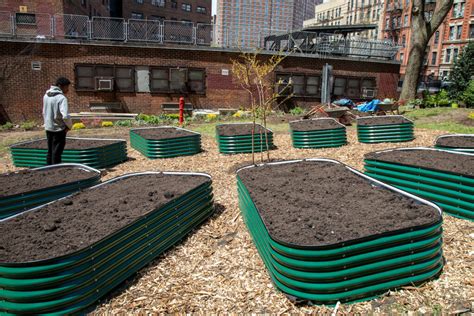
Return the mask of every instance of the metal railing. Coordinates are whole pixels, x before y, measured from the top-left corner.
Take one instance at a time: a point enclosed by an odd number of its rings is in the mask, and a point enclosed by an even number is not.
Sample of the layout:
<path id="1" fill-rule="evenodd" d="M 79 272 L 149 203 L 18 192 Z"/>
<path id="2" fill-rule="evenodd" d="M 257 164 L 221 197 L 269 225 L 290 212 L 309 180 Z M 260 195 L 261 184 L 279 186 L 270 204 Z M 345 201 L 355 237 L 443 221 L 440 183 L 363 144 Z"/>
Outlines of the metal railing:
<path id="1" fill-rule="evenodd" d="M 96 17 L 90 18 L 86 16 L 67 14 L 52 16 L 48 14 L 28 14 L 5 12 L 0 12 L 0 37 L 58 40 L 105 41 L 136 42 L 158 44 L 178 44 L 246 49 L 260 49 L 270 51 L 279 51 L 292 52 L 322 56 L 330 55 L 393 59 L 400 47 L 389 41 L 378 41 L 356 38 L 345 38 L 340 35 L 326 34 L 319 34 L 311 32 L 266 29 L 252 36 L 243 36 L 239 30 L 226 28 L 215 24 L 194 23 L 185 21 L 149 20 L 112 18 L 108 17 Z"/>

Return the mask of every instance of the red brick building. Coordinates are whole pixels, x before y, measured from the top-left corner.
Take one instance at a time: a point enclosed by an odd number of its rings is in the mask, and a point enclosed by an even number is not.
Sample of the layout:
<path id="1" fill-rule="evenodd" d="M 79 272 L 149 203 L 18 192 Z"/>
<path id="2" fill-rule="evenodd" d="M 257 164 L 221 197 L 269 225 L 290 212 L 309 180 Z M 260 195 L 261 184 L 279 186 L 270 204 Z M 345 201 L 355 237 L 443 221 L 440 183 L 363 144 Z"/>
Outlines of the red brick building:
<path id="1" fill-rule="evenodd" d="M 42 96 L 51 83 L 59 76 L 65 76 L 71 79 L 73 85 L 68 96 L 72 112 L 89 111 L 91 103 L 116 102 L 120 104 L 123 112 L 160 114 L 162 104 L 168 102 L 177 102 L 180 96 L 185 96 L 187 102 L 192 103 L 195 108 L 238 108 L 249 104 L 248 96 L 234 80 L 231 70 L 231 59 L 238 57 L 239 51 L 204 47 L 144 47 L 128 45 L 91 43 L 87 44 L 69 43 L 69 44 L 9 41 L 0 42 L 0 69 L 6 69 L 5 80 L 1 81 L 0 112 L 6 119 L 17 122 L 29 119 L 41 119 Z M 321 73 L 323 66 L 327 63 L 333 65 L 335 84 L 333 92 L 335 98 L 349 96 L 354 99 L 361 98 L 363 88 L 374 88 L 380 98 L 396 96 L 396 84 L 399 78 L 399 63 L 391 61 L 330 57 L 323 59 L 295 54 L 284 60 L 275 73 L 275 83 L 281 77 L 292 77 L 295 95 L 295 105 L 308 106 L 320 101 Z M 107 80 L 113 83 L 107 87 Z"/>
<path id="2" fill-rule="evenodd" d="M 126 19 L 140 19 L 163 20 L 181 21 L 199 23 L 210 24 L 211 22 L 212 0 L 121 0 L 119 5 L 122 9 L 121 16 Z"/>
<path id="3" fill-rule="evenodd" d="M 423 75 L 427 76 L 432 75 L 435 77 L 447 78 L 459 53 L 464 45 L 470 41 L 474 41 L 474 0 L 455 0 L 453 7 L 443 23 L 435 33 L 429 43 L 426 52 L 423 70 Z M 407 65 L 410 48 L 411 38 L 411 13 L 413 2 L 408 0 L 391 0 L 386 2 L 385 9 L 382 37 L 387 39 L 391 39 L 398 43 L 403 47 L 398 54 L 397 58 L 401 63 L 401 74 L 403 77 Z M 424 10 L 429 14 L 433 14 L 436 3 L 435 1 L 426 1 L 427 9 Z"/>
<path id="4" fill-rule="evenodd" d="M 94 16 L 110 16 L 110 10 L 111 0 L 40 0 L 42 1 L 34 0 L 0 0 L 0 12 L 13 12 L 17 13 L 17 20 L 28 19 L 28 15 L 35 14 L 47 14 L 51 15 L 60 14 L 70 14 Z M 26 16 L 23 18 L 20 16 Z"/>

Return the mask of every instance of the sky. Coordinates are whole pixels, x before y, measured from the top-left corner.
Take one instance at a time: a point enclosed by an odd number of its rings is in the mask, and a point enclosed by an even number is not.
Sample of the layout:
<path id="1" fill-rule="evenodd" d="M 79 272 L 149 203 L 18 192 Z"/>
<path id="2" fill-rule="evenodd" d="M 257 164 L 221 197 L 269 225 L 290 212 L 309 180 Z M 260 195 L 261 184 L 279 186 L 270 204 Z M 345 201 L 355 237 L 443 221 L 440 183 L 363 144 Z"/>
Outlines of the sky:
<path id="1" fill-rule="evenodd" d="M 212 15 L 215 15 L 216 13 L 217 0 L 212 0 Z"/>

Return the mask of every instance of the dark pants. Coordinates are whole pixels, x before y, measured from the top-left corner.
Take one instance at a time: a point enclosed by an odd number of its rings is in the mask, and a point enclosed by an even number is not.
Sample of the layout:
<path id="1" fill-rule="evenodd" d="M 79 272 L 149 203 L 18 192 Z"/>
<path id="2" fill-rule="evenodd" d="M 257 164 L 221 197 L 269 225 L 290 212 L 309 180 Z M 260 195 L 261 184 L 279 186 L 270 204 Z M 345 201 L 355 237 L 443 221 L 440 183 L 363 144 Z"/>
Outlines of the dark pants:
<path id="1" fill-rule="evenodd" d="M 61 157 L 65 147 L 66 141 L 66 131 L 65 130 L 57 132 L 46 131 L 48 146 L 47 161 L 47 165 L 52 165 L 61 163 Z"/>

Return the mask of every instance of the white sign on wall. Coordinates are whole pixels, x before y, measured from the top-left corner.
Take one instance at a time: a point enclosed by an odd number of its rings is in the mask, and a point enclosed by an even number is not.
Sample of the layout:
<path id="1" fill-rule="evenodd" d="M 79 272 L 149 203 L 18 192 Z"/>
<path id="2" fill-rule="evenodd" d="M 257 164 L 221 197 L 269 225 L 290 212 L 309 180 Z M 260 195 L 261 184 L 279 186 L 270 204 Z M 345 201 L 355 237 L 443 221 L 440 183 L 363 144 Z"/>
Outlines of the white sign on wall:
<path id="1" fill-rule="evenodd" d="M 222 69 L 221 75 L 222 74 L 224 76 L 229 76 L 229 69 Z"/>

